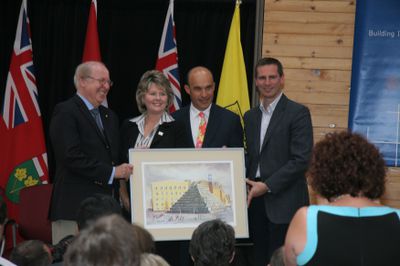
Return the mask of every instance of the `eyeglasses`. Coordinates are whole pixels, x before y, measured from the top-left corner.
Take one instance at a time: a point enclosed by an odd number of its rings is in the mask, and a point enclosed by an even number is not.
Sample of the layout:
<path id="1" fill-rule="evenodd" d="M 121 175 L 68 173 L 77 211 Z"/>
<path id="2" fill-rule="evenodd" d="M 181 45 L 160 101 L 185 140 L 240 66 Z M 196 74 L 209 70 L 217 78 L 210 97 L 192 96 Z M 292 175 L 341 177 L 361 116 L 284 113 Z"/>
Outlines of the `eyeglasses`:
<path id="1" fill-rule="evenodd" d="M 105 85 L 107 83 L 110 87 L 113 86 L 113 81 L 111 80 L 103 79 L 105 78 L 99 79 L 89 76 L 86 76 L 85 78 L 94 80 L 98 81 L 101 85 Z"/>

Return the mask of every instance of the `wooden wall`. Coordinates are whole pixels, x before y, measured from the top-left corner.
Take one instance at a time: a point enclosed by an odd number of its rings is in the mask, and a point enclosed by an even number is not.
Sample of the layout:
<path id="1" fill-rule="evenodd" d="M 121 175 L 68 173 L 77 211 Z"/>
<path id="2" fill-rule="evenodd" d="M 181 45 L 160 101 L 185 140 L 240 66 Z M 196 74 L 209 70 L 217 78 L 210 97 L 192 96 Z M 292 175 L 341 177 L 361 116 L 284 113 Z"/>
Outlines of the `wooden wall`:
<path id="1" fill-rule="evenodd" d="M 311 112 L 314 130 L 314 140 L 318 142 L 327 132 L 343 130 L 347 128 L 353 42 L 355 11 L 355 0 L 265 0 L 263 43 L 262 55 L 279 58 L 285 67 L 285 93 L 289 98 L 307 105 Z M 381 200 L 386 204 L 400 208 L 400 168 L 390 168 L 388 174 L 387 192 Z M 316 201 L 313 195 L 311 200 Z"/>

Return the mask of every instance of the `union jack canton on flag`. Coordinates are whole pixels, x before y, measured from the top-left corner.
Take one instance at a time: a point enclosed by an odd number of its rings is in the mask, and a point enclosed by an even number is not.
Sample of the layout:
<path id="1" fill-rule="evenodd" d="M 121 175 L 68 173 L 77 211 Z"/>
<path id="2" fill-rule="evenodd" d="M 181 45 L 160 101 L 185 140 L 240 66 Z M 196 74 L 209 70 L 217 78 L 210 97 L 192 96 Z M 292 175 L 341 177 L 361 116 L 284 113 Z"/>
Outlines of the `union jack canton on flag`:
<path id="1" fill-rule="evenodd" d="M 25 187 L 42 184 L 48 182 L 47 155 L 43 131 L 41 116 L 38 101 L 38 90 L 36 86 L 36 82 L 32 57 L 32 48 L 30 36 L 29 21 L 27 14 L 27 0 L 23 0 L 21 6 L 14 45 L 6 85 L 4 98 L 1 109 L 0 130 L 0 146 L 2 150 L 0 154 L 0 186 L 5 192 L 7 204 L 10 218 L 17 219 L 18 213 L 19 191 Z"/>
<path id="2" fill-rule="evenodd" d="M 175 26 L 173 18 L 173 11 L 174 1 L 170 0 L 165 22 L 158 54 L 158 57 L 156 65 L 156 69 L 164 73 L 164 74 L 168 79 L 170 81 L 174 96 L 173 104 L 171 105 L 170 110 L 171 113 L 179 109 L 182 104 L 180 84 L 179 79 L 178 60 L 176 43 L 175 32 Z"/>

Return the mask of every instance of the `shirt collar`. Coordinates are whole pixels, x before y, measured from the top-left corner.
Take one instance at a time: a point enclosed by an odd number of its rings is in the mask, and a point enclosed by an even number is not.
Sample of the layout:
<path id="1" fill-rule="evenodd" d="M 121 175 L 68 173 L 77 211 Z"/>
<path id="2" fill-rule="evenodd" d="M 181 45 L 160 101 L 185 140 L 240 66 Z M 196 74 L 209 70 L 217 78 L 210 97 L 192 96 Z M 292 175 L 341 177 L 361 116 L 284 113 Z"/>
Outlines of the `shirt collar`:
<path id="1" fill-rule="evenodd" d="M 273 102 L 271 102 L 267 108 L 266 110 L 263 104 L 263 100 L 261 98 L 260 102 L 260 106 L 259 107 L 262 112 L 265 112 L 271 114 L 275 109 L 277 105 L 283 94 L 282 92 L 278 95 L 279 96 L 275 98 Z"/>
<path id="2" fill-rule="evenodd" d="M 166 122 L 170 122 L 174 121 L 174 118 L 168 113 L 164 111 L 164 113 L 162 115 L 158 124 L 161 125 L 161 124 Z M 146 112 L 138 116 L 131 119 L 129 121 L 139 124 L 142 120 L 143 122 L 147 114 Z"/>
<path id="3" fill-rule="evenodd" d="M 200 112 L 203 112 L 206 118 L 208 118 L 210 113 L 210 111 L 212 104 L 210 104 L 208 108 L 202 111 L 201 111 L 194 107 L 192 103 L 191 102 L 190 108 L 190 112 L 192 116 L 193 117 L 194 117 L 198 116 Z"/>
<path id="4" fill-rule="evenodd" d="M 77 92 L 77 94 L 82 100 L 85 104 L 89 111 L 90 110 L 91 110 L 95 108 L 85 97 Z"/>

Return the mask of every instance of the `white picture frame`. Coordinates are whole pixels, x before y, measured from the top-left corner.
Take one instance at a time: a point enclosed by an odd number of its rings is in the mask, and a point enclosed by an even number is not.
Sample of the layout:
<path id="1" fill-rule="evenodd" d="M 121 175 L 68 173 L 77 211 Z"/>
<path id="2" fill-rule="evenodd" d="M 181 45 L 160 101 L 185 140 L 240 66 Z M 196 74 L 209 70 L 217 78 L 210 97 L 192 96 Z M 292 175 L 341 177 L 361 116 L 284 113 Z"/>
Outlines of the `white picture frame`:
<path id="1" fill-rule="evenodd" d="M 194 229 L 201 223 L 205 221 L 218 218 L 233 226 L 237 238 L 245 238 L 249 236 L 248 227 L 244 156 L 244 148 L 204 148 L 202 149 L 129 149 L 129 156 L 130 162 L 134 167 L 133 174 L 130 179 L 131 203 L 132 222 L 139 224 L 149 231 L 156 241 L 177 240 L 190 240 Z"/>

